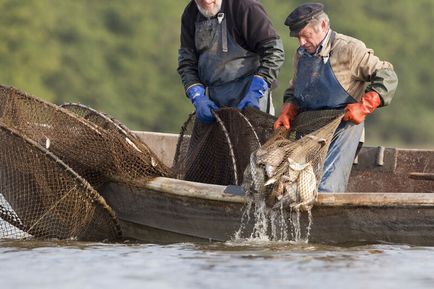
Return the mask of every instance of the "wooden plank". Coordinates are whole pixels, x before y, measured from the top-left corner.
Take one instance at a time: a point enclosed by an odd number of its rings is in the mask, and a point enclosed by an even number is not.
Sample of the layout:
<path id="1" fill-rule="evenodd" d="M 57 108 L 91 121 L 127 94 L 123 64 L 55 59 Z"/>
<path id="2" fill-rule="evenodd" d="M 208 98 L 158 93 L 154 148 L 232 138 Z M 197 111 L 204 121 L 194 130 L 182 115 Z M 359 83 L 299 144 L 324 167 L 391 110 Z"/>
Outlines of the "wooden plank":
<path id="1" fill-rule="evenodd" d="M 318 199 L 315 206 L 427 206 L 434 205 L 434 194 L 430 193 L 415 193 L 409 192 L 397 193 L 385 192 L 387 193 L 369 192 L 362 193 L 319 193 Z M 160 177 L 142 185 L 146 188 L 166 193 L 188 197 L 199 198 L 206 200 L 211 200 L 227 202 L 246 203 L 246 197 L 225 193 L 226 187 L 224 186 L 199 183 Z"/>
<path id="2" fill-rule="evenodd" d="M 409 174 L 409 178 L 419 180 L 427 180 L 434 181 L 434 173 L 420 173 L 414 172 Z"/>

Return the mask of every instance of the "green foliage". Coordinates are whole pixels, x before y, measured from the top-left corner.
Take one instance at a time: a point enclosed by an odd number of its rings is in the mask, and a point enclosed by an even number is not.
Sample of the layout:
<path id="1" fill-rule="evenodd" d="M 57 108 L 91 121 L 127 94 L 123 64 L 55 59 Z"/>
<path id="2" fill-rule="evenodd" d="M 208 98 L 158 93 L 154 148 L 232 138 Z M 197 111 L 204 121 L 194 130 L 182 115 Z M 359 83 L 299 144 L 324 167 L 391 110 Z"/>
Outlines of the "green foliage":
<path id="1" fill-rule="evenodd" d="M 170 0 L 148 1 L 133 0 L 115 1 L 0 0 L 0 7 L 3 12 L 0 21 L 0 83 L 11 85 L 58 104 L 65 102 L 79 102 L 111 114 L 133 129 L 176 132 L 193 108 L 186 98 L 176 70 L 181 14 L 188 1 L 176 1 Z M 434 6 L 433 0 L 408 1 L 404 0 L 325 0 L 325 4 L 334 30 L 362 39 L 381 58 L 394 64 L 400 81 L 396 97 L 390 106 L 380 109 L 369 118 L 367 124 L 367 138 L 369 144 L 397 146 L 416 146 L 433 147 L 434 141 L 434 112 L 433 84 L 434 70 L 432 64 L 433 55 L 432 29 Z M 288 13 L 303 1 L 263 0 L 265 8 L 284 41 L 287 59 L 282 69 L 279 79 L 280 85 L 274 93 L 275 105 L 279 109 L 285 87 L 292 74 L 291 59 L 297 45 L 296 39 L 288 37 L 288 31 L 283 22 Z"/>

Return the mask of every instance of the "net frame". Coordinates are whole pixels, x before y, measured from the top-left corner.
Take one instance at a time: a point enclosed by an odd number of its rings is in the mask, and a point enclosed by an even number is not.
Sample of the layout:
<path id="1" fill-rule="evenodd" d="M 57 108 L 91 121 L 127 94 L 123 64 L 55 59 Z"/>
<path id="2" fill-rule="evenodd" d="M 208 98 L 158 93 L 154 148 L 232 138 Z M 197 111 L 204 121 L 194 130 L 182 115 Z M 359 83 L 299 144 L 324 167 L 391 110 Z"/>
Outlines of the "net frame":
<path id="1" fill-rule="evenodd" d="M 33 140 L 28 138 L 17 131 L 0 122 L 0 134 L 3 140 L 3 144 L 14 145 L 15 151 L 11 151 L 4 145 L 0 146 L 0 154 L 2 161 L 0 165 L 1 176 L 0 181 L 0 196 L 8 202 L 0 205 L 0 218 L 11 225 L 9 232 L 2 232 L 3 237 L 10 238 L 20 237 L 24 231 L 34 238 L 43 239 L 50 238 L 88 240 L 116 240 L 121 238 L 121 229 L 115 214 L 102 197 L 95 191 L 91 185 L 52 153 Z M 58 179 L 52 179 L 53 174 Z"/>
<path id="2" fill-rule="evenodd" d="M 113 138 L 115 137 L 122 140 L 140 154 L 149 158 L 145 161 L 152 167 L 152 176 L 172 177 L 173 173 L 170 168 L 160 161 L 154 152 L 135 134 L 119 121 L 108 114 L 100 112 L 88 106 L 78 103 L 65 103 L 59 106 L 64 108 L 82 118 L 96 125 L 100 129 L 104 130 L 106 132 Z"/>
<path id="3" fill-rule="evenodd" d="M 174 170 L 178 179 L 207 183 L 225 185 L 241 185 L 243 178 L 243 173 L 245 168 L 249 162 L 251 152 L 259 148 L 268 136 L 274 122 L 274 117 L 259 111 L 250 108 L 243 111 L 233 108 L 222 108 L 213 112 L 216 120 L 213 124 L 204 124 L 196 120 L 195 113 L 190 114 L 181 128 L 179 135 L 172 169 Z M 271 119 L 273 121 L 267 121 L 268 126 L 267 130 L 262 128 L 257 131 L 257 128 L 264 124 L 264 115 L 267 120 Z M 208 174 L 204 173 L 207 168 L 210 172 Z M 256 123 L 252 123 L 251 119 L 256 120 Z"/>

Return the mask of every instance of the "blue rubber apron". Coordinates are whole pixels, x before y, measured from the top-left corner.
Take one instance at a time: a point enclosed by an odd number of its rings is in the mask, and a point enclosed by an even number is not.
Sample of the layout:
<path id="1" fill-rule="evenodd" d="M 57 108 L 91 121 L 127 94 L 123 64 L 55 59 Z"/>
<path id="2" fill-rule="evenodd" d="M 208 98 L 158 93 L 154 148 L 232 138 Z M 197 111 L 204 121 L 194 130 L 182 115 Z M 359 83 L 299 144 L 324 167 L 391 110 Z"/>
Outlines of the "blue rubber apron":
<path id="1" fill-rule="evenodd" d="M 294 81 L 294 93 L 297 104 L 301 111 L 311 110 L 334 109 L 343 109 L 347 104 L 357 102 L 354 98 L 347 93 L 336 78 L 332 68 L 328 57 L 308 54 L 304 49 L 299 49 L 300 56 Z M 323 175 L 319 187 L 319 191 L 326 192 L 345 192 L 354 158 L 361 135 L 363 131 L 364 123 L 357 125 L 351 122 L 342 121 L 335 133 L 325 161 Z M 335 34 L 333 31 L 330 40 L 333 44 Z"/>
<path id="2" fill-rule="evenodd" d="M 207 93 L 210 99 L 214 101 L 218 107 L 236 107 L 237 105 L 245 95 L 255 73 L 260 64 L 258 55 L 243 48 L 235 42 L 232 36 L 227 30 L 226 18 L 224 13 L 218 13 L 217 17 L 211 18 L 200 22 L 196 21 L 195 26 L 195 45 L 199 56 L 198 63 L 198 71 L 199 77 L 203 83 L 207 88 Z M 274 113 L 270 94 L 268 92 L 260 99 L 260 108 L 262 111 Z"/>

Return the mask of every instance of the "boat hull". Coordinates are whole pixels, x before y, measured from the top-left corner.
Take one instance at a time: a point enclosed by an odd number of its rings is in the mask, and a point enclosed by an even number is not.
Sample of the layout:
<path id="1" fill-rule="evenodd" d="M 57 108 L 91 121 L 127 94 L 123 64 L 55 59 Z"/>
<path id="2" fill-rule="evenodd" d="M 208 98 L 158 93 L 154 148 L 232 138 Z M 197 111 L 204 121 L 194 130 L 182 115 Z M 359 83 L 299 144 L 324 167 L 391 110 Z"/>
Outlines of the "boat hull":
<path id="1" fill-rule="evenodd" d="M 195 183 L 163 178 L 157 179 L 143 185 L 129 186 L 118 183 L 107 184 L 102 191 L 103 196 L 116 213 L 121 222 L 122 230 L 125 238 L 139 240 L 145 242 L 167 243 L 191 241 L 225 241 L 233 239 L 236 232 L 240 229 L 242 217 L 246 204 L 245 196 L 227 194 L 227 187 Z M 337 244 L 350 243 L 402 243 L 414 245 L 434 245 L 434 201 L 430 193 L 320 193 L 317 203 L 312 210 L 313 220 L 309 241 L 315 243 Z M 253 223 L 251 219 L 242 231 L 246 238 L 252 231 Z M 303 214 L 301 220 L 301 228 L 307 227 L 307 216 Z M 291 236 L 290 227 L 286 233 Z"/>

